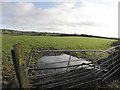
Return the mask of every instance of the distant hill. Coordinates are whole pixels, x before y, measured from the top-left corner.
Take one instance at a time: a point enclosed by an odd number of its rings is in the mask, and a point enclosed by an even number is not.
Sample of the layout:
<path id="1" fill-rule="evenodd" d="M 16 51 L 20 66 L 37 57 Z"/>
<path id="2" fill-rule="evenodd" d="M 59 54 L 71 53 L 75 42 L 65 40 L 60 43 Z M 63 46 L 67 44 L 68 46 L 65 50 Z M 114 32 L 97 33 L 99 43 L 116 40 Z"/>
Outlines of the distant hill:
<path id="1" fill-rule="evenodd" d="M 52 33 L 46 32 L 42 32 L 28 31 L 21 31 L 15 30 L 5 29 L 0 29 L 1 30 L 2 30 L 2 34 L 6 34 L 15 35 L 24 35 L 37 36 L 50 36 L 61 35 L 58 33 Z"/>
<path id="2" fill-rule="evenodd" d="M 112 39 L 119 40 L 120 38 L 104 37 L 100 36 L 89 35 L 85 34 L 72 34 L 58 33 L 45 32 L 41 32 L 29 31 L 21 31 L 15 30 L 5 29 L 0 29 L 1 30 L 2 30 L 2 34 L 6 34 L 15 35 L 24 35 L 37 36 L 75 36 L 88 37 L 94 37 L 99 38 Z"/>

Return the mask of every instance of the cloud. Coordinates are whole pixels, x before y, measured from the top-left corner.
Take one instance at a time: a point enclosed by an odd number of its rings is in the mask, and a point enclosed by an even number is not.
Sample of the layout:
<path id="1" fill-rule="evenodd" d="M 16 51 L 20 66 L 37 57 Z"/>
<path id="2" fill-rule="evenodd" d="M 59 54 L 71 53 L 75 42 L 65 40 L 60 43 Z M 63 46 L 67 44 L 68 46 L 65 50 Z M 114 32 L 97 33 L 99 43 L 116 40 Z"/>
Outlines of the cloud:
<path id="1" fill-rule="evenodd" d="M 113 37 L 117 37 L 117 8 L 116 3 L 117 5 L 117 0 L 82 0 L 79 2 L 73 2 L 75 1 L 69 2 L 62 2 L 56 3 L 56 6 L 51 8 L 46 8 L 36 7 L 34 3 L 30 2 L 32 3 L 23 2 L 11 3 L 7 2 L 3 3 L 2 7 L 3 13 L 3 26 L 6 27 L 12 28 L 13 27 L 20 29 L 24 28 L 24 29 L 40 31 L 57 32 L 67 33 L 90 34 L 96 35 Z"/>

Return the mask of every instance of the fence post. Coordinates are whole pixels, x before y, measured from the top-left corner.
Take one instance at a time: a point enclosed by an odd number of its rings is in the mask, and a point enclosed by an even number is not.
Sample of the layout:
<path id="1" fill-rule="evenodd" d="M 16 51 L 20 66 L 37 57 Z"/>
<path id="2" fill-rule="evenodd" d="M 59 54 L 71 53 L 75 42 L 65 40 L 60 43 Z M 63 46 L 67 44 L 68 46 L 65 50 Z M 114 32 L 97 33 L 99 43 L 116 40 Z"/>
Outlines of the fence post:
<path id="1" fill-rule="evenodd" d="M 19 88 L 23 90 L 29 90 L 29 82 L 27 78 L 26 73 L 25 63 L 23 57 L 24 57 L 23 54 L 23 50 L 21 44 L 17 44 L 13 46 L 13 50 L 11 50 L 13 61 L 14 66 L 17 79 L 19 84 Z"/>

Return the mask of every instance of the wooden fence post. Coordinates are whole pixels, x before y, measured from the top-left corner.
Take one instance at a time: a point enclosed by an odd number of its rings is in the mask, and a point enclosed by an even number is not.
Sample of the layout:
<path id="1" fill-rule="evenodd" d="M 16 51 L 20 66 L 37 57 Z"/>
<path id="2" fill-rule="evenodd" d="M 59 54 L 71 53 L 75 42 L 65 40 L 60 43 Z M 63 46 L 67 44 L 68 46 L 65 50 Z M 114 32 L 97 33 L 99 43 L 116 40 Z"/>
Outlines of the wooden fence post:
<path id="1" fill-rule="evenodd" d="M 29 90 L 29 80 L 27 78 L 25 64 L 24 60 L 23 51 L 21 44 L 17 44 L 13 46 L 13 50 L 11 50 L 13 61 L 14 66 L 16 75 L 19 85 L 20 89 L 25 90 Z"/>

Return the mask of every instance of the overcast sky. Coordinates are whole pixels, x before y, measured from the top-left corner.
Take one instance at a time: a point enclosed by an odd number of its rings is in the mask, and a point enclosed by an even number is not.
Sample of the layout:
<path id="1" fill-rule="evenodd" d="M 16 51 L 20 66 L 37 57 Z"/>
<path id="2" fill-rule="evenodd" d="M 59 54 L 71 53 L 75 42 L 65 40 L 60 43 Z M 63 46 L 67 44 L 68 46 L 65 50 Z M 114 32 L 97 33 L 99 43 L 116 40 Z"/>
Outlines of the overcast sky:
<path id="1" fill-rule="evenodd" d="M 12 0 L 16 2 L 3 2 L 2 5 L 2 13 L 0 17 L 0 20 L 2 20 L 2 25 L 0 28 L 12 28 L 22 30 L 33 31 L 52 32 L 67 33 L 86 34 L 101 36 L 112 37 L 118 37 L 118 1 L 120 0 L 80 0 L 76 2 L 76 0 L 72 0 L 71 2 L 17 2 L 17 0 Z M 7 0 L 5 1 L 9 1 L 11 0 Z"/>

